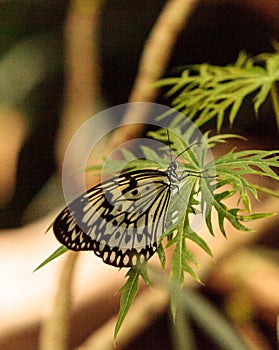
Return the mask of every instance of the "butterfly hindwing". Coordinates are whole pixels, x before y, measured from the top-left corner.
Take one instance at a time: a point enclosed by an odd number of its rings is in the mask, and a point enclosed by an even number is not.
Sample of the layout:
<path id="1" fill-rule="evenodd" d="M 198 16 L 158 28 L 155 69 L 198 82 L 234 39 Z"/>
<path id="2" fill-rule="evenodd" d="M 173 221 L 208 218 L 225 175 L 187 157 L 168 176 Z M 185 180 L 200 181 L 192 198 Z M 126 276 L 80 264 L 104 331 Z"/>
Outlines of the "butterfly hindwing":
<path id="1" fill-rule="evenodd" d="M 93 250 L 96 255 L 102 257 L 105 263 L 119 267 L 134 266 L 151 257 L 156 250 L 158 240 L 164 231 L 167 212 L 170 200 L 172 186 L 168 173 L 158 170 L 137 170 L 119 175 L 92 188 L 69 204 L 58 216 L 54 223 L 53 230 L 58 240 L 68 248 L 76 251 L 83 250 Z"/>

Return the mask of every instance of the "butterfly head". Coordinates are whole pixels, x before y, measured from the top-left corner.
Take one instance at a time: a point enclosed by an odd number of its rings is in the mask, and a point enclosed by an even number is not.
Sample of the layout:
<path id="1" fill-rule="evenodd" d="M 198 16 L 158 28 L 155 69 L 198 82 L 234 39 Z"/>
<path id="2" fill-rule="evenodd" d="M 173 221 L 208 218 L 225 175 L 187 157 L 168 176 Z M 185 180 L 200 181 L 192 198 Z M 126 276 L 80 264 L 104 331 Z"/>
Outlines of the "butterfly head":
<path id="1" fill-rule="evenodd" d="M 169 164 L 168 169 L 170 171 L 176 171 L 178 167 L 177 163 L 174 161 L 173 161 Z"/>

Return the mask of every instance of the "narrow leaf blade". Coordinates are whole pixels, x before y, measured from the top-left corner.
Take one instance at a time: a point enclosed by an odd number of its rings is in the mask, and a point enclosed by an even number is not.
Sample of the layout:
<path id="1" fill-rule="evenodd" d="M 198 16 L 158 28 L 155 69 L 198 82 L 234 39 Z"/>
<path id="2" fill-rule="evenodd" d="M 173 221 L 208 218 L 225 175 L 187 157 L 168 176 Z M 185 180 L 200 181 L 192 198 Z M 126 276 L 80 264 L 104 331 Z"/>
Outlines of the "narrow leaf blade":
<path id="1" fill-rule="evenodd" d="M 68 249 L 64 246 L 62 245 L 53 253 L 39 265 L 33 272 L 35 272 L 53 260 L 60 256 L 68 251 Z"/>
<path id="2" fill-rule="evenodd" d="M 128 278 L 126 282 L 120 290 L 121 291 L 123 292 L 120 302 L 120 307 L 116 324 L 114 332 L 114 338 L 115 340 L 117 336 L 125 318 L 133 302 L 138 291 L 139 283 L 139 277 L 140 273 L 138 268 L 131 268 L 126 275 Z"/>

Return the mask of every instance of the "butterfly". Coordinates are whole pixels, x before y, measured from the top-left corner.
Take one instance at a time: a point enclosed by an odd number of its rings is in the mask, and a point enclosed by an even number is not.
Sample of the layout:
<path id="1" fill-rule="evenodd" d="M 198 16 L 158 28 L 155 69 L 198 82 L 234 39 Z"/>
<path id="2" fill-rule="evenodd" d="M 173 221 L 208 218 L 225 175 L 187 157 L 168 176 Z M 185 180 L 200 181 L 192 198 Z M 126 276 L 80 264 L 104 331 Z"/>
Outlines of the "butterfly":
<path id="1" fill-rule="evenodd" d="M 135 170 L 122 173 L 93 187 L 72 201 L 56 218 L 53 225 L 53 230 L 58 241 L 71 250 L 78 251 L 91 250 L 107 264 L 117 267 L 133 267 L 141 264 L 155 253 L 157 249 L 157 243 L 166 228 L 166 220 L 171 198 L 174 190 L 179 188 L 177 184 L 181 179 L 177 173 L 178 166 L 176 161 L 184 149 L 169 165 L 166 170 L 149 169 Z"/>

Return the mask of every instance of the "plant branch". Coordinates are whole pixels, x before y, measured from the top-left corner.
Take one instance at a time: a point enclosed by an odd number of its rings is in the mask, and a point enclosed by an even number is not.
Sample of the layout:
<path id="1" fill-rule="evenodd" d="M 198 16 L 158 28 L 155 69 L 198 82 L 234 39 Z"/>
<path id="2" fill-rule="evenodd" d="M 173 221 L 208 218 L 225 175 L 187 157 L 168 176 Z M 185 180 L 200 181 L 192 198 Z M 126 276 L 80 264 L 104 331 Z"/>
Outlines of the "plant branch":
<path id="1" fill-rule="evenodd" d="M 65 103 L 61 125 L 59 132 L 56 152 L 57 154 L 58 165 L 62 168 L 65 151 L 70 140 L 74 133 L 85 120 L 92 116 L 98 93 L 100 71 L 99 66 L 96 34 L 100 8 L 102 1 L 89 2 L 83 1 L 71 1 L 65 27 L 64 37 L 65 39 L 65 60 L 66 74 Z M 42 326 L 40 342 L 40 350 L 65 350 L 67 347 L 69 320 L 71 311 L 71 300 L 70 296 L 73 271 L 78 254 L 74 253 L 67 253 L 66 263 L 63 267 L 59 286 L 54 304 L 49 317 Z"/>
<path id="2" fill-rule="evenodd" d="M 60 279 L 50 316 L 43 322 L 42 327 L 40 339 L 40 350 L 65 350 L 69 347 L 67 343 L 69 330 L 69 323 L 71 315 L 71 286 L 73 278 L 72 279 L 76 260 L 79 255 L 72 252 L 68 252 L 64 265 L 62 266 Z"/>
<path id="3" fill-rule="evenodd" d="M 159 92 L 158 88 L 153 84 L 162 77 L 169 61 L 175 44 L 181 31 L 185 27 L 190 16 L 198 4 L 200 0 L 169 0 L 164 7 L 146 41 L 139 64 L 137 76 L 129 98 L 129 102 L 153 102 L 156 98 Z M 138 125 L 129 124 L 114 132 L 108 150 L 112 150 L 118 145 L 125 141 L 138 136 L 141 130 Z M 131 105 L 122 119 L 122 123 L 137 121 L 140 119 L 144 124 L 148 115 L 148 110 L 144 111 L 136 106 Z"/>
<path id="4" fill-rule="evenodd" d="M 62 113 L 60 126 L 56 144 L 56 155 L 59 168 L 62 169 L 65 153 L 69 143 L 75 133 L 84 122 L 96 112 L 96 103 L 99 93 L 101 70 L 98 46 L 98 30 L 100 11 L 103 0 L 98 0 L 90 2 L 86 0 L 75 1 L 73 0 L 70 4 L 64 28 L 65 62 L 64 61 L 65 73 L 65 88 L 64 99 L 65 101 Z"/>

